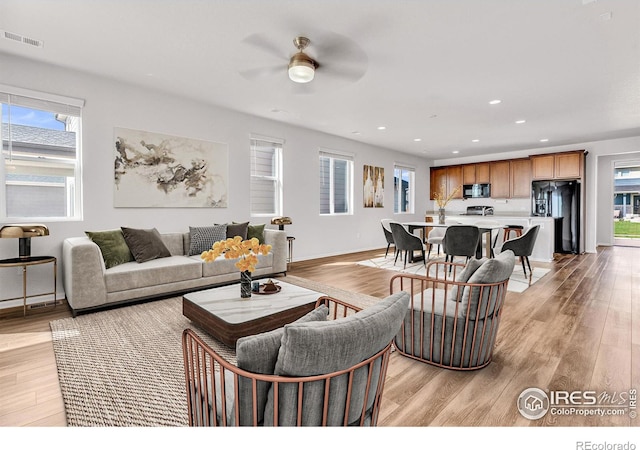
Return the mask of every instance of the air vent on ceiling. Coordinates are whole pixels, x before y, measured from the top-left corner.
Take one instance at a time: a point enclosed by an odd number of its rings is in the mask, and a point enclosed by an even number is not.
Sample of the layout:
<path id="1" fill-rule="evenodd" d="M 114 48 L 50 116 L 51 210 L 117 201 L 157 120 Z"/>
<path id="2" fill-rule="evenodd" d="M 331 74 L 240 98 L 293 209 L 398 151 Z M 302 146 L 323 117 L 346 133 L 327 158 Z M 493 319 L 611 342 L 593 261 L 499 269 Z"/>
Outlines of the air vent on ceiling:
<path id="1" fill-rule="evenodd" d="M 24 36 L 8 31 L 4 30 L 0 30 L 0 36 L 5 39 L 10 40 L 32 46 L 40 48 L 44 45 L 43 41 Z"/>

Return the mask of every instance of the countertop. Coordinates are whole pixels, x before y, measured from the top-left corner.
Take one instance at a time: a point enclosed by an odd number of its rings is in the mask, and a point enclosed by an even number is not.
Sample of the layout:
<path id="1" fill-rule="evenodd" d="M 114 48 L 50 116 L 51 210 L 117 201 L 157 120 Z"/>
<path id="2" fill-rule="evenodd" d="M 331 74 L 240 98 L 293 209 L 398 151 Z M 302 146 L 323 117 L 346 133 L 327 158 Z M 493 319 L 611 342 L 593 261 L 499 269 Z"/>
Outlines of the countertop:
<path id="1" fill-rule="evenodd" d="M 553 217 L 535 216 L 530 215 L 523 211 L 516 212 L 498 211 L 491 215 L 484 216 L 480 215 L 470 215 L 464 214 L 464 211 L 448 211 L 448 209 L 445 213 L 446 217 L 459 217 L 463 218 L 467 217 L 478 218 L 497 218 L 495 219 L 506 218 L 533 219 L 553 219 Z M 438 217 L 439 214 L 438 211 L 427 211 L 424 215 L 429 216 Z"/>

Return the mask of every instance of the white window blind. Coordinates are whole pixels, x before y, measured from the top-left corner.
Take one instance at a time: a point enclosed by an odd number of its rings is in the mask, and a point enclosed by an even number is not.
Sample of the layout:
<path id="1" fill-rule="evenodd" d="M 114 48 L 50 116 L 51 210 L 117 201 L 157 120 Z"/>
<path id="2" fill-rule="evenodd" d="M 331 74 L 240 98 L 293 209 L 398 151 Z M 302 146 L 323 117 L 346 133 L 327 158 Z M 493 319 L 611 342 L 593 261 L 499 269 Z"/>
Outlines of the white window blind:
<path id="1" fill-rule="evenodd" d="M 319 152 L 320 163 L 319 167 L 320 189 L 320 214 L 324 215 L 343 214 L 351 214 L 353 201 L 353 155 L 343 154 L 323 150 Z"/>
<path id="2" fill-rule="evenodd" d="M 282 159 L 283 141 L 271 138 L 258 138 L 252 137 L 250 141 L 251 151 L 251 161 L 250 206 L 252 215 L 260 216 L 272 215 L 277 216 L 281 215 L 282 205 Z"/>
<path id="3" fill-rule="evenodd" d="M 0 108 L 2 119 L 0 134 L 2 145 L 2 160 L 0 166 L 0 218 L 23 219 L 81 218 L 80 164 L 82 100 L 75 99 L 0 85 Z"/>

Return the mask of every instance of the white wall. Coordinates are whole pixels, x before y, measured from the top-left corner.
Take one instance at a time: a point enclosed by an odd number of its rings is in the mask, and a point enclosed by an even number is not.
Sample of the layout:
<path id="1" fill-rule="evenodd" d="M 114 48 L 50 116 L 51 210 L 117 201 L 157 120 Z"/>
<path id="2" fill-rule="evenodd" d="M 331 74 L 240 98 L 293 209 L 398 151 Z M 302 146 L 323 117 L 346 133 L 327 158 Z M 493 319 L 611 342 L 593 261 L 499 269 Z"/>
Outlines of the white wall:
<path id="1" fill-rule="evenodd" d="M 416 214 L 396 216 L 396 220 L 422 220 L 428 207 L 429 173 L 430 161 L 420 157 L 363 144 L 354 141 L 235 112 L 144 88 L 7 55 L 0 53 L 0 83 L 30 89 L 85 99 L 83 114 L 83 150 L 84 220 L 72 222 L 47 222 L 51 236 L 32 239 L 32 254 L 60 256 L 62 241 L 68 237 L 83 235 L 85 231 L 110 229 L 122 226 L 145 228 L 157 227 L 160 232 L 187 231 L 189 226 L 249 220 L 249 137 L 252 133 L 284 139 L 284 215 L 291 216 L 294 223 L 285 230 L 295 238 L 294 259 L 299 260 L 385 247 L 386 243 L 380 225 L 380 218 L 393 218 L 393 166 L 395 161 L 416 166 Z M 113 208 L 114 127 L 123 127 L 225 143 L 229 146 L 229 207 L 222 209 L 188 208 Z M 355 210 L 353 215 L 340 217 L 320 217 L 319 212 L 318 151 L 319 147 L 355 153 Z M 385 167 L 385 208 L 363 208 L 362 169 L 364 164 Z M 16 268 L 0 270 L 0 299 L 21 296 L 21 270 Z M 51 290 L 51 266 L 39 266 L 29 269 L 29 294 Z M 17 239 L 0 239 L 0 259 L 17 256 Z M 21 301 L 1 302 L 0 307 L 21 305 Z M 269 219 L 253 218 L 252 223 L 268 223 Z M 62 292 L 60 281 L 57 288 Z"/>
<path id="2" fill-rule="evenodd" d="M 640 159 L 640 137 L 624 138 L 580 143 L 576 144 L 552 147 L 536 148 L 520 151 L 515 151 L 508 154 L 489 154 L 479 158 L 453 158 L 433 161 L 435 166 L 467 163 L 525 157 L 536 154 L 551 153 L 575 150 L 586 150 L 588 153 L 586 157 L 586 171 L 584 179 L 586 190 L 586 200 L 583 206 L 585 213 L 585 252 L 594 253 L 598 245 L 613 245 L 613 185 L 614 181 L 613 162 L 620 161 L 636 160 Z M 496 206 L 503 209 L 502 203 Z M 511 204 L 517 200 L 510 200 Z"/>

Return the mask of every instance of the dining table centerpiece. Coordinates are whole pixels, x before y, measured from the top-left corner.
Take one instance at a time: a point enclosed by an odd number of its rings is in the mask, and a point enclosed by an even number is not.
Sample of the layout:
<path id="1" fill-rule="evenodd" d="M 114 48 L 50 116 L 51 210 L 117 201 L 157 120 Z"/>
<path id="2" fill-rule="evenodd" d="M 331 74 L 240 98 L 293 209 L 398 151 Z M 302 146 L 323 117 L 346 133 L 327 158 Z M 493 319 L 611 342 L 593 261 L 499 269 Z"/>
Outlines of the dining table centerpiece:
<path id="1" fill-rule="evenodd" d="M 240 270 L 240 284 L 241 298 L 251 298 L 251 288 L 252 274 L 255 270 L 258 260 L 258 255 L 267 255 L 271 250 L 272 246 L 269 244 L 261 244 L 257 238 L 253 238 L 244 240 L 239 236 L 215 242 L 210 250 L 203 251 L 200 258 L 206 262 L 212 262 L 221 255 L 224 254 L 225 259 L 239 259 L 235 262 L 235 266 Z"/>
<path id="2" fill-rule="evenodd" d="M 445 207 L 449 202 L 458 192 L 461 188 L 461 186 L 458 186 L 454 189 L 447 195 L 445 194 L 446 190 L 446 186 L 443 184 L 438 192 L 434 193 L 434 198 L 438 207 L 438 223 L 444 226 L 445 222 Z"/>

